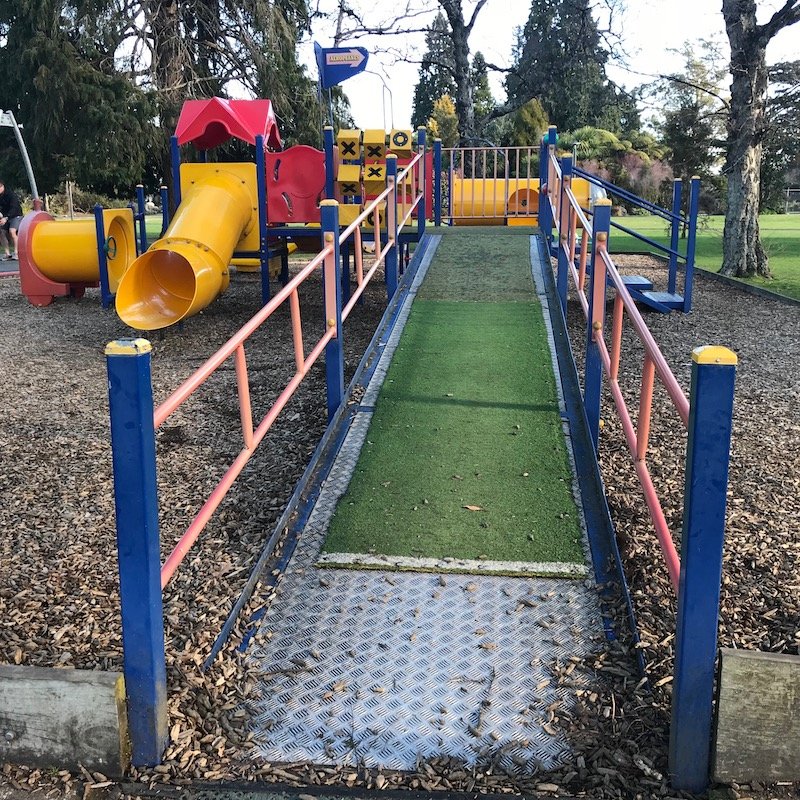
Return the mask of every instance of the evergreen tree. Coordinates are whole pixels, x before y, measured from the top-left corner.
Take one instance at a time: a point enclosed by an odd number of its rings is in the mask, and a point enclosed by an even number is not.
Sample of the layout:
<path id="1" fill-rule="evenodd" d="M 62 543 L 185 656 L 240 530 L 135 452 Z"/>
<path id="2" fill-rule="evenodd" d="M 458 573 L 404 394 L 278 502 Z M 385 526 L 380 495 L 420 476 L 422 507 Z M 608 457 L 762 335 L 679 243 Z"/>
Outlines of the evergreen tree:
<path id="1" fill-rule="evenodd" d="M 431 23 L 425 36 L 426 46 L 420 69 L 420 76 L 414 91 L 412 119 L 412 125 L 415 129 L 423 124 L 432 116 L 435 101 L 445 95 L 452 97 L 455 93 L 455 85 L 453 77 L 453 52 L 449 26 L 443 14 L 439 12 Z"/>
<path id="2" fill-rule="evenodd" d="M 800 172 L 800 61 L 777 63 L 769 68 L 770 82 L 772 92 L 768 102 L 766 117 L 767 130 L 764 142 L 764 153 L 761 169 L 761 210 L 781 211 L 785 209 L 786 189 Z"/>
<path id="3" fill-rule="evenodd" d="M 563 130 L 573 130 L 586 125 L 601 127 L 616 131 L 620 129 L 620 115 L 616 94 L 604 71 L 608 58 L 588 0 L 533 0 L 526 25 L 518 33 L 514 56 L 514 66 L 505 83 L 510 103 L 519 106 L 531 98 L 538 98 L 552 124 Z"/>
<path id="4" fill-rule="evenodd" d="M 130 188 L 147 175 L 153 132 L 154 105 L 151 98 L 114 69 L 114 55 L 122 34 L 119 21 L 108 3 L 73 0 L 22 0 L 0 4 L 0 33 L 6 42 L 0 62 L 0 108 L 11 108 L 25 127 L 25 138 L 41 193 L 55 191 L 66 176 L 108 194 L 129 194 Z M 19 157 L 14 148 L 6 148 L 3 166 L 19 167 Z"/>
<path id="5" fill-rule="evenodd" d="M 481 52 L 476 52 L 472 60 L 471 77 L 473 88 L 473 101 L 474 115 L 476 122 L 476 131 L 479 137 L 485 136 L 486 123 L 496 104 L 490 88 L 486 60 Z"/>

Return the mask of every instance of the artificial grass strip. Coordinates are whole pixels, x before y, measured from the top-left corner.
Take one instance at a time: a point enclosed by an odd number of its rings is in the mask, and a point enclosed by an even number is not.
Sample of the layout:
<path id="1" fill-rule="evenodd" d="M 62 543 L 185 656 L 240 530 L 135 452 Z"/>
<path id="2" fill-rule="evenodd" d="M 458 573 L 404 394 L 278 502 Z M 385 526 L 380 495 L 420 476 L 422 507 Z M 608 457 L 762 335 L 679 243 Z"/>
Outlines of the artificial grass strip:
<path id="1" fill-rule="evenodd" d="M 580 563 L 584 560 L 578 516 L 571 490 L 572 477 L 563 437 L 544 320 L 529 283 L 527 302 L 458 302 L 424 299 L 440 292 L 426 283 L 437 270 L 436 259 L 412 310 L 379 397 L 370 430 L 348 490 L 335 512 L 324 551 L 425 557 Z M 522 265 L 528 264 L 526 239 L 517 239 L 517 258 L 522 243 Z M 458 284 L 470 300 L 474 297 L 474 283 Z M 496 267 L 498 260 L 483 262 Z"/>
<path id="2" fill-rule="evenodd" d="M 440 245 L 418 294 L 419 299 L 432 300 L 461 300 L 466 302 L 507 301 L 521 301 L 530 302 L 534 296 L 530 268 L 529 235 L 523 237 L 510 233 L 517 229 L 499 227 L 493 230 L 506 231 L 505 235 L 489 235 L 490 229 L 469 230 L 459 229 L 459 233 L 448 236 Z"/>

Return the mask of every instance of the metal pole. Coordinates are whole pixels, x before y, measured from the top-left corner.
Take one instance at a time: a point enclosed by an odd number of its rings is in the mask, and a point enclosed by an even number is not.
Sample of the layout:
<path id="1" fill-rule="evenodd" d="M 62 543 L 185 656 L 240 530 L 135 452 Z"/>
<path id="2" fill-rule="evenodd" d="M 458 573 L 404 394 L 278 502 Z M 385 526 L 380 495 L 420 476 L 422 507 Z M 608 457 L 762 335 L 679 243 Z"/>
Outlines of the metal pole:
<path id="1" fill-rule="evenodd" d="M 44 208 L 38 192 L 38 189 L 27 149 L 23 139 L 21 130 L 12 111 L 8 109 L 5 113 L 8 117 L 20 150 L 30 185 L 33 201 L 33 206 L 35 211 L 40 211 Z"/>
<path id="2" fill-rule="evenodd" d="M 271 296 L 270 285 L 268 235 L 268 226 L 266 192 L 266 166 L 264 137 L 258 134 L 255 138 L 255 158 L 257 174 L 258 216 L 259 240 L 259 253 L 261 268 L 262 304 L 266 305 L 269 301 Z"/>
<path id="3" fill-rule="evenodd" d="M 727 348 L 711 346 L 694 349 L 693 354 L 684 495 L 683 530 L 681 540 L 681 566 L 679 579 L 669 763 L 672 787 L 696 793 L 704 792 L 709 782 L 713 709 L 713 692 L 717 651 L 719 608 L 735 377 L 737 356 Z"/>
<path id="4" fill-rule="evenodd" d="M 425 232 L 426 216 L 426 193 L 427 189 L 426 182 L 425 164 L 426 146 L 426 130 L 422 125 L 418 129 L 418 149 L 422 156 L 419 162 L 418 173 L 418 190 L 422 192 L 420 202 L 417 208 L 417 236 L 421 239 Z"/>
<path id="5" fill-rule="evenodd" d="M 605 315 L 607 273 L 605 263 L 597 251 L 607 246 L 611 217 L 611 200 L 602 198 L 595 205 L 592 236 L 591 270 L 587 324 L 587 346 L 585 364 L 584 395 L 584 403 L 590 434 L 596 453 L 598 453 L 603 366 L 597 342 L 602 338 Z"/>
<path id="6" fill-rule="evenodd" d="M 441 193 L 442 187 L 441 183 L 442 157 L 442 142 L 440 138 L 434 138 L 433 161 L 433 167 L 434 173 L 433 177 L 434 185 L 434 223 L 437 227 L 441 226 Z"/>
<path id="7" fill-rule="evenodd" d="M 99 203 L 94 206 L 95 229 L 96 233 L 99 273 L 99 280 L 101 292 L 101 305 L 103 309 L 109 308 L 112 298 L 109 281 L 105 229 L 103 209 Z"/>
<path id="8" fill-rule="evenodd" d="M 321 202 L 321 222 L 324 246 L 332 246 L 332 253 L 325 258 L 323 274 L 325 314 L 325 329 L 335 328 L 337 334 L 326 344 L 325 357 L 328 421 L 332 420 L 344 398 L 344 361 L 341 310 L 342 312 L 341 281 L 338 273 L 341 266 L 339 240 L 339 217 L 337 201 L 329 199 Z"/>
<path id="9" fill-rule="evenodd" d="M 136 186 L 137 210 L 137 215 L 139 224 L 140 246 L 141 253 L 146 252 L 149 246 L 146 229 L 145 212 L 145 201 L 144 188 L 141 183 Z"/>
<path id="10" fill-rule="evenodd" d="M 387 233 L 388 241 L 393 245 L 387 253 L 385 263 L 385 270 L 387 294 L 387 300 L 391 300 L 397 289 L 399 274 L 397 220 L 397 155 L 388 153 L 386 160 L 387 176 L 387 185 L 392 188 L 387 200 Z"/>
<path id="11" fill-rule="evenodd" d="M 678 178 L 673 181 L 673 195 L 672 212 L 673 216 L 671 226 L 670 249 L 668 282 L 668 292 L 673 294 L 676 292 L 677 278 L 677 253 L 679 242 L 679 236 L 681 224 L 682 192 L 682 180 Z"/>
<path id="12" fill-rule="evenodd" d="M 684 288 L 684 300 L 683 310 L 686 314 L 691 311 L 695 260 L 697 226 L 699 211 L 699 200 L 700 180 L 699 176 L 692 176 L 690 186 L 689 215 L 689 228 L 688 233 Z"/>
<path id="13" fill-rule="evenodd" d="M 124 670 L 133 765 L 152 766 L 160 763 L 168 740 L 168 719 L 158 514 L 154 425 L 149 340 L 138 339 L 113 341 L 105 349 L 108 376 L 122 627 Z"/>

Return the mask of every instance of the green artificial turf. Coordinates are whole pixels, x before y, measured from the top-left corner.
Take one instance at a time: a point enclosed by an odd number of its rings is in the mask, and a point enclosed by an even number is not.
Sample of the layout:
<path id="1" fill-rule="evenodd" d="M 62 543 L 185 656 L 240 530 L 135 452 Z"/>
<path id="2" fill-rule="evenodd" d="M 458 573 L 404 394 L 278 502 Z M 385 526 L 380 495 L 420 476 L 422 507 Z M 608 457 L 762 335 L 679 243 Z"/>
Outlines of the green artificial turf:
<path id="1" fill-rule="evenodd" d="M 800 300 L 800 215 L 761 215 L 759 219 L 762 242 L 767 252 L 773 279 L 753 278 L 745 282 Z M 724 224 L 724 216 L 702 216 L 698 227 L 696 251 L 696 265 L 700 268 L 716 272 L 720 269 L 722 262 L 722 240 Z M 656 216 L 632 216 L 617 219 L 621 224 L 645 235 L 663 245 L 669 246 L 669 235 L 665 221 Z M 613 228 L 610 239 L 612 252 L 639 252 L 648 247 L 639 240 Z M 682 239 L 678 250 L 685 252 L 686 241 Z"/>
<path id="2" fill-rule="evenodd" d="M 502 239 L 489 246 L 477 236 L 467 234 L 442 241 L 409 317 L 378 399 L 371 426 L 350 486 L 337 507 L 324 548 L 326 552 L 371 553 L 398 556 L 584 563 L 580 527 L 571 488 L 572 480 L 557 403 L 551 359 L 541 307 L 534 298 L 526 237 L 514 237 L 515 246 Z M 461 268 L 474 276 L 484 270 L 493 270 L 496 283 L 505 283 L 507 298 L 493 302 L 479 299 L 476 285 L 458 273 Z M 504 293 L 497 287 L 486 287 L 489 295 Z M 449 284 L 451 300 L 440 299 Z"/>

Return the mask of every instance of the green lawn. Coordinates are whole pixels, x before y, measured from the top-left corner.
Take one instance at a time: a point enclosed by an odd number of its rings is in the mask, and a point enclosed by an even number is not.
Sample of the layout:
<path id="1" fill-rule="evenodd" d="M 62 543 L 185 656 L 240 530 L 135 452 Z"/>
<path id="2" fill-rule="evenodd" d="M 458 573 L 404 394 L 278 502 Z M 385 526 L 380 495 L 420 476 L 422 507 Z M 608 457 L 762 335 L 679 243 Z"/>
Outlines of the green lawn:
<path id="1" fill-rule="evenodd" d="M 755 278 L 747 282 L 800 300 L 800 215 L 762 215 L 760 219 L 762 241 L 769 256 L 769 262 L 774 278 L 770 280 Z M 720 269 L 722 258 L 722 236 L 724 221 L 722 216 L 701 217 L 697 236 L 696 263 L 698 267 L 716 272 Z M 670 243 L 665 221 L 655 216 L 632 216 L 615 219 L 623 225 L 646 235 L 665 246 Z M 620 231 L 612 229 L 611 242 L 612 252 L 637 252 L 647 248 L 642 242 Z M 685 249 L 685 241 L 681 241 L 680 250 Z"/>

